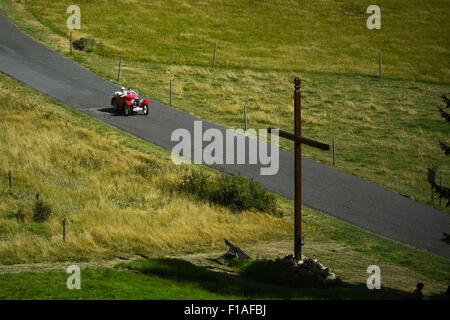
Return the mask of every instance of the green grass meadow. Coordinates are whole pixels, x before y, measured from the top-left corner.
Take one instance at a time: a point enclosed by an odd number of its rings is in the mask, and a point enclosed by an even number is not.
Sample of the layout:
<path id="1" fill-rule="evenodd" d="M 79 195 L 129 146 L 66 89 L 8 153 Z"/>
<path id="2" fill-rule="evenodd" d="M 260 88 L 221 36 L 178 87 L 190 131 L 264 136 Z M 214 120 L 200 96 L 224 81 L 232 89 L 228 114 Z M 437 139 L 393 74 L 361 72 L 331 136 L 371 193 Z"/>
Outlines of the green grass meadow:
<path id="1" fill-rule="evenodd" d="M 52 271 L 43 273 L 29 272 L 18 274 L 0 274 L 0 299 L 30 300 L 53 299 L 81 299 L 102 300 L 106 299 L 137 300 L 143 299 L 160 300 L 216 300 L 221 299 L 232 300 L 261 299 L 265 300 L 278 299 L 312 299 L 316 300 L 327 299 L 339 300 L 358 299 L 409 299 L 408 292 L 390 289 L 370 291 L 366 289 L 364 284 L 351 285 L 347 284 L 337 284 L 332 287 L 324 288 L 290 288 L 275 284 L 265 284 L 245 278 L 238 279 L 234 276 L 225 275 L 196 266 L 186 261 L 174 259 L 148 259 L 140 261 L 122 264 L 113 269 L 100 267 L 81 269 L 80 276 L 80 289 L 69 290 L 66 285 L 69 275 L 63 271 Z"/>
<path id="2" fill-rule="evenodd" d="M 258 203 L 241 210 L 190 190 L 177 190 L 181 177 L 195 177 L 190 169 L 173 165 L 168 152 L 65 107 L 4 75 L 0 76 L 0 299 L 402 299 L 409 296 L 418 281 L 425 283 L 424 294 L 436 296 L 445 291 L 450 281 L 450 265 L 447 260 L 373 234 L 309 208 L 303 207 L 303 230 L 307 237 L 304 253 L 329 266 L 344 283 L 340 288 L 296 289 L 260 283 L 246 279 L 231 279 L 181 260 L 165 259 L 169 255 L 187 256 L 225 250 L 222 238 L 227 238 L 254 257 L 267 258 L 292 253 L 293 202 L 276 195 L 269 195 L 274 207 Z M 140 93 L 169 104 L 169 80 L 173 79 L 173 107 L 232 128 L 244 128 L 243 105 L 247 104 L 249 127 L 256 129 L 274 127 L 293 131 L 293 77 L 302 77 L 302 132 L 304 136 L 330 143 L 335 136 L 337 147 L 337 169 L 356 175 L 449 213 L 430 201 L 430 187 L 426 180 L 427 168 L 434 167 L 447 185 L 450 180 L 450 162 L 439 148 L 439 141 L 450 142 L 450 128 L 439 115 L 440 95 L 450 93 L 450 39 L 448 15 L 450 2 L 445 0 L 378 1 L 382 16 L 382 30 L 367 30 L 366 25 L 368 1 L 334 0 L 306 1 L 282 0 L 196 0 L 96 1 L 80 0 L 82 29 L 74 31 L 74 39 L 91 38 L 99 44 L 91 53 L 75 50 L 70 58 L 110 81 L 117 82 L 119 56 L 123 54 L 122 86 L 139 88 Z M 69 56 L 66 9 L 72 1 L 0 0 L 0 10 L 27 34 L 64 55 Z M 111 268 L 102 267 L 82 269 L 82 290 L 67 290 L 65 270 L 13 273 L 2 273 L 1 267 L 18 264 L 95 262 L 144 254 L 150 258 Z M 374 264 L 381 267 L 383 291 L 376 293 L 366 290 L 367 266 Z M 49 217 L 41 223 L 33 219 L 34 196 L 37 190 L 52 209 Z M 304 156 L 332 166 L 332 154 L 303 147 Z M 61 220 L 69 219 L 68 242 L 61 241 Z M 196 165 L 192 170 L 221 178 L 219 173 Z M 383 52 L 383 79 L 378 79 L 378 53 Z M 8 170 L 13 172 L 14 191 L 8 190 Z M 211 67 L 214 42 L 217 46 L 216 68 Z M 293 150 L 290 143 L 281 141 L 282 148 Z"/>
<path id="3" fill-rule="evenodd" d="M 300 72 L 315 71 L 328 73 L 378 75 L 378 51 L 382 51 L 384 57 L 385 73 L 387 77 L 449 83 L 449 41 L 447 12 L 450 5 L 446 0 L 401 0 L 395 1 L 381 0 L 376 3 L 381 8 L 382 28 L 376 31 L 367 29 L 366 21 L 369 16 L 366 11 L 371 1 L 334 0 L 306 1 L 282 0 L 264 0 L 256 2 L 247 0 L 211 1 L 193 0 L 174 0 L 128 1 L 109 0 L 95 1 L 82 0 L 77 2 L 82 14 L 81 34 L 90 36 L 105 45 L 102 54 L 115 57 L 122 53 L 129 60 L 173 64 L 211 66 L 214 43 L 218 46 L 217 66 L 268 70 L 280 70 Z M 63 36 L 67 35 L 66 21 L 68 16 L 65 9 L 73 3 L 68 0 L 60 1 L 24 0 L 25 8 L 53 31 Z"/>
<path id="4" fill-rule="evenodd" d="M 225 250 L 222 238 L 228 238 L 256 258 L 282 256 L 292 252 L 292 202 L 275 195 L 278 213 L 274 215 L 260 210 L 238 210 L 214 203 L 212 199 L 202 198 L 200 193 L 191 194 L 174 192 L 181 178 L 187 174 L 192 180 L 192 171 L 201 168 L 181 168 L 171 164 L 168 152 L 113 129 L 99 122 L 61 105 L 2 74 L 0 78 L 1 93 L 13 97 L 23 97 L 20 114 L 11 113 L 11 99 L 2 100 L 0 129 L 4 143 L 0 145 L 1 200 L 0 211 L 0 296 L 7 298 L 136 298 L 156 297 L 180 299 L 184 297 L 212 299 L 218 298 L 247 297 L 242 291 L 221 292 L 196 290 L 202 279 L 191 279 L 194 284 L 180 286 L 155 278 L 143 278 L 145 283 L 176 288 L 176 292 L 150 291 L 140 294 L 140 289 L 126 281 L 139 281 L 135 275 L 117 274 L 111 270 L 87 271 L 88 291 L 68 292 L 61 281 L 67 277 L 64 271 L 10 274 L 2 274 L 1 266 L 19 264 L 32 266 L 38 263 L 71 262 L 84 261 L 93 262 L 142 254 L 153 257 L 163 257 L 168 254 L 186 256 L 195 253 L 206 253 L 212 250 Z M 405 296 L 418 280 L 427 283 L 426 294 L 436 295 L 444 291 L 450 279 L 450 267 L 447 260 L 380 237 L 311 209 L 303 207 L 303 230 L 307 236 L 306 255 L 317 257 L 337 274 L 347 286 L 338 292 L 313 290 L 289 295 L 264 293 L 257 298 L 371 298 L 361 287 L 367 278 L 366 267 L 376 263 L 383 271 L 383 297 L 397 298 Z M 50 216 L 43 222 L 34 221 L 33 209 L 35 205 L 34 196 L 38 190 L 44 202 L 52 207 Z M 62 241 L 61 223 L 64 218 L 68 219 L 67 243 Z M 8 172 L 13 169 L 13 191 L 8 191 Z M 259 243 L 263 246 L 263 251 L 254 251 L 253 246 Z M 282 247 L 271 244 L 283 240 Z M 110 293 L 110 289 L 115 283 L 118 289 Z M 218 174 L 204 168 L 209 175 Z M 141 197 L 129 195 L 130 190 Z M 74 167 L 74 159 L 81 164 Z"/>

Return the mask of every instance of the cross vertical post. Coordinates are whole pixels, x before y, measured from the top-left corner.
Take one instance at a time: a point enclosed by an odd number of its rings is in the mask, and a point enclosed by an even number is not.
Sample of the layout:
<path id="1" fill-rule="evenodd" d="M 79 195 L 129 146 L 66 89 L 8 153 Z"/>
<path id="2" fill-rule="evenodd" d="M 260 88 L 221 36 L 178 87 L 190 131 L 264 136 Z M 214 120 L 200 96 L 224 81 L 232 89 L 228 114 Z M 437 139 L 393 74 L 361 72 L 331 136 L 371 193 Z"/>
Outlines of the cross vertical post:
<path id="1" fill-rule="evenodd" d="M 295 145 L 294 146 L 294 193 L 294 257 L 297 261 L 301 260 L 302 247 L 301 216 L 302 199 L 301 196 L 302 185 L 301 178 L 301 166 L 302 162 L 301 155 L 301 144 L 305 144 L 322 150 L 330 150 L 330 145 L 310 139 L 301 136 L 301 80 L 297 76 L 294 80 L 294 134 L 281 130 L 274 131 L 281 137 L 294 141 Z M 268 133 L 270 134 L 274 128 L 268 128 Z"/>
<path id="2" fill-rule="evenodd" d="M 301 141 L 295 141 L 295 155 L 294 153 L 295 161 L 295 177 L 294 212 L 294 255 L 297 260 L 301 259 L 301 199 Z M 300 78 L 294 78 L 294 108 L 295 116 L 294 121 L 295 129 L 294 133 L 297 137 L 301 136 L 301 93 L 300 89 L 301 85 L 301 81 Z"/>

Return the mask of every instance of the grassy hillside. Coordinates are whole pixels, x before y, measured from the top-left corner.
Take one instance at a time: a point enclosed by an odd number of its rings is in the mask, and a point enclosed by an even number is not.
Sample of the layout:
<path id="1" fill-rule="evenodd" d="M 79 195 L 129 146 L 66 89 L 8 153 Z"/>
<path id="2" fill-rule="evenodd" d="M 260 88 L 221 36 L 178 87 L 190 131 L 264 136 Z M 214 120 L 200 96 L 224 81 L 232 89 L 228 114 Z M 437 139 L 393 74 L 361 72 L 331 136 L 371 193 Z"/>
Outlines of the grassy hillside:
<path id="1" fill-rule="evenodd" d="M 385 73 L 388 77 L 449 82 L 450 69 L 448 63 L 450 51 L 447 14 L 450 4 L 448 0 L 401 0 L 395 1 L 381 0 L 376 3 L 381 8 L 382 30 L 367 30 L 366 21 L 369 16 L 365 11 L 372 1 L 334 0 L 309 1 L 275 0 L 252 1 L 248 0 L 191 0 L 168 0 L 130 1 L 109 0 L 95 1 L 84 0 L 76 2 L 81 7 L 82 19 L 82 34 L 98 39 L 104 44 L 104 54 L 111 56 L 123 54 L 130 60 L 209 66 L 212 62 L 213 43 L 218 45 L 218 66 L 239 67 L 267 70 L 312 71 L 373 75 L 377 75 L 378 51 L 383 51 Z M 66 8 L 73 3 L 69 0 L 59 1 L 25 0 L 25 5 L 38 19 L 60 35 L 67 35 L 66 20 Z"/>
<path id="2" fill-rule="evenodd" d="M 175 259 L 147 259 L 132 263 L 120 264 L 114 270 L 103 268 L 92 268 L 82 269 L 81 276 L 81 290 L 67 290 L 66 285 L 67 274 L 59 271 L 54 271 L 43 273 L 32 273 L 0 275 L 0 299 L 148 299 L 207 299 L 211 300 L 220 299 L 348 299 L 393 298 L 407 297 L 409 294 L 399 291 L 377 292 L 370 292 L 361 287 L 351 286 L 335 286 L 326 289 L 304 288 L 288 288 L 280 286 L 264 284 L 242 278 L 238 279 L 194 265 L 186 261 Z M 30 289 L 30 283 L 38 283 L 42 286 L 34 286 Z"/>
<path id="3" fill-rule="evenodd" d="M 163 260 L 162 262 L 156 261 L 159 267 L 166 269 L 171 273 L 152 270 L 141 270 L 133 265 L 129 265 L 132 272 L 102 268 L 93 268 L 83 269 L 81 273 L 81 290 L 67 290 L 66 283 L 68 274 L 63 271 L 54 271 L 42 273 L 6 274 L 0 274 L 0 299 L 92 299 L 97 300 L 110 299 L 135 300 L 139 299 L 164 300 L 200 300 L 267 299 L 373 299 L 402 298 L 409 297 L 409 293 L 395 290 L 378 292 L 371 292 L 360 286 L 343 286 L 324 289 L 304 288 L 287 288 L 279 286 L 261 284 L 256 282 L 222 276 L 215 272 L 203 269 L 178 260 Z"/>
<path id="4" fill-rule="evenodd" d="M 194 265 L 186 261 L 177 259 L 147 259 L 118 265 L 114 269 L 100 268 L 83 268 L 81 272 L 81 290 L 67 290 L 66 285 L 67 273 L 62 271 L 36 272 L 29 272 L 22 274 L 0 274 L 0 299 L 134 299 L 207 299 L 211 300 L 220 299 L 331 299 L 337 300 L 346 299 L 410 299 L 410 292 L 393 289 L 369 291 L 362 285 L 350 285 L 341 283 L 329 284 L 321 288 L 305 287 L 296 288 L 283 286 L 279 284 L 263 283 L 254 281 L 247 277 L 232 277 L 228 274 L 212 271 L 208 269 Z M 30 287 L 30 283 L 38 284 Z"/>
<path id="5" fill-rule="evenodd" d="M 449 162 L 440 150 L 438 141 L 448 141 L 450 129 L 437 111 L 441 93 L 449 93 L 448 76 L 449 42 L 444 8 L 449 7 L 448 1 L 381 1 L 382 30 L 366 30 L 365 2 L 344 1 L 292 2 L 282 7 L 277 1 L 252 2 L 248 1 L 209 2 L 172 0 L 117 3 L 113 1 L 96 2 L 95 7 L 88 1 L 80 2 L 82 13 L 82 29 L 74 31 L 74 39 L 88 36 L 104 46 L 91 53 L 75 51 L 73 59 L 109 80 L 117 81 L 118 55 L 124 55 L 121 84 L 138 88 L 150 97 L 168 103 L 169 79 L 173 79 L 174 107 L 233 128 L 243 128 L 243 104 L 247 103 L 250 128 L 278 127 L 293 131 L 292 78 L 299 75 L 303 78 L 303 134 L 329 143 L 334 136 L 337 142 L 337 167 L 417 200 L 430 204 L 429 186 L 426 180 L 426 168 L 433 167 L 446 179 L 450 174 Z M 27 0 L 21 4 L 0 0 L 0 6 L 23 30 L 64 54 L 68 53 L 66 2 Z M 368 52 L 376 51 L 379 46 L 384 52 L 384 74 L 388 79 L 379 80 L 373 76 L 377 73 L 376 59 L 369 65 Z M 126 24 L 120 22 L 123 8 L 133 8 L 149 18 L 142 20 L 129 19 Z M 305 147 L 304 155 L 331 165 L 331 154 Z M 217 68 L 211 69 L 212 50 L 207 49 L 204 56 L 202 46 L 212 47 L 212 42 L 218 42 Z M 281 146 L 292 151 L 292 144 L 282 138 Z M 302 38 L 289 46 L 285 44 L 298 37 Z M 432 83 L 413 80 L 427 80 L 441 83 Z M 97 20 L 99 11 L 104 19 Z M 196 50 L 184 50 L 185 46 Z M 420 45 L 412 45 L 420 40 Z"/>
<path id="6" fill-rule="evenodd" d="M 180 176 L 188 173 L 186 168 L 173 166 L 167 152 L 119 132 L 68 109 L 1 74 L 0 79 L 0 240 L 0 264 L 25 263 L 41 261 L 95 260 L 143 253 L 152 256 L 223 249 L 223 237 L 227 237 L 254 256 L 291 254 L 292 202 L 279 198 L 284 218 L 253 210 L 236 214 L 227 207 L 210 204 L 202 199 L 173 191 Z M 361 176 L 425 202 L 430 195 L 425 176 L 427 166 L 438 167 L 438 173 L 449 177 L 450 169 L 436 142 L 449 136 L 449 132 L 436 110 L 440 93 L 449 91 L 449 85 L 413 81 L 420 70 L 403 74 L 400 67 L 390 76 L 409 79 L 378 80 L 361 70 L 338 71 L 343 65 L 331 63 L 333 52 L 323 68 L 341 75 L 301 71 L 304 82 L 304 134 L 328 142 L 334 135 L 338 142 L 338 168 Z M 245 41 L 255 47 L 254 58 L 236 59 L 239 55 L 230 47 L 229 65 L 218 59 L 216 69 L 210 69 L 209 55 L 203 64 L 201 54 L 190 55 L 176 51 L 169 61 L 165 51 L 156 51 L 147 59 L 152 43 L 139 39 L 128 43 L 133 50 L 123 51 L 107 33 L 107 28 L 124 13 L 114 9 L 100 10 L 103 2 L 98 2 L 96 24 L 99 28 L 75 32 L 75 39 L 85 35 L 104 44 L 103 49 L 89 54 L 76 51 L 73 58 L 107 79 L 115 80 L 117 70 L 117 54 L 126 54 L 121 83 L 138 88 L 151 97 L 168 103 L 168 79 L 174 78 L 174 102 L 176 107 L 234 128 L 243 126 L 241 106 L 247 102 L 251 128 L 263 128 L 272 125 L 292 130 L 292 77 L 300 72 L 285 55 L 264 56 L 264 48 L 273 48 L 265 42 Z M 426 283 L 426 295 L 446 290 L 450 277 L 448 261 L 377 236 L 304 207 L 304 231 L 307 236 L 306 255 L 315 255 L 348 283 L 363 286 L 367 278 L 366 267 L 374 263 L 382 268 L 383 287 L 410 292 L 418 280 Z M 29 34 L 58 51 L 67 54 L 67 40 L 64 28 L 66 6 L 54 2 L 18 1 L 0 0 L 0 9 Z M 45 203 L 51 204 L 52 214 L 46 222 L 33 222 L 34 195 L 38 190 Z M 96 289 L 96 277 L 117 278 L 117 285 L 126 289 L 128 276 L 121 277 L 103 270 L 91 272 L 94 290 L 85 294 L 109 294 Z M 0 277 L 1 288 L 16 288 L 29 283 L 26 277 L 38 277 L 35 274 Z M 209 9 L 201 2 L 182 2 L 194 12 L 184 27 L 198 24 L 198 12 Z M 238 16 L 234 11 L 249 12 L 250 2 L 241 1 L 242 9 L 216 15 L 217 19 L 228 19 L 230 28 L 241 28 L 229 19 Z M 66 276 L 62 273 L 40 275 L 40 283 L 53 284 Z M 327 164 L 331 163 L 330 154 L 315 152 L 305 147 L 306 154 Z M 134 7 L 149 8 L 150 3 L 164 11 L 165 2 L 128 2 Z M 68 236 L 66 244 L 61 239 L 61 220 L 68 217 Z M 170 29 L 151 40 L 170 41 Z M 42 297 L 37 285 L 26 292 L 30 297 Z M 176 16 L 184 10 L 181 2 L 169 3 L 180 10 L 167 11 Z M 437 76 L 437 69 L 421 80 L 445 81 Z M 13 192 L 8 191 L 8 169 L 13 172 Z M 59 287 L 53 287 L 55 297 L 68 297 L 66 292 L 59 292 Z M 348 56 L 354 68 L 364 66 L 356 61 L 353 54 Z M 284 240 L 283 248 L 271 247 L 274 240 Z M 260 241 L 265 250 L 253 251 L 252 246 Z M 255 38 L 272 39 L 258 29 Z M 305 70 L 320 71 L 322 61 Z M 197 290 L 197 297 L 218 297 Z M 437 53 L 429 48 L 425 53 L 439 60 Z M 99 11 L 106 12 L 107 19 L 98 19 Z M 139 28 L 163 28 L 150 23 Z M 258 10 L 269 7 L 272 2 L 263 2 Z M 185 291 L 174 291 L 174 297 L 182 297 Z M 225 295 L 241 297 L 241 291 Z M 154 11 L 155 20 L 164 15 Z M 115 291 L 116 297 L 124 297 L 123 293 Z M 174 285 L 166 281 L 159 286 Z M 417 31 L 407 28 L 412 36 Z M 13 105 L 10 101 L 23 101 Z M 147 281 L 137 277 L 132 280 Z M 224 37 L 234 33 L 232 29 Z"/>
<path id="7" fill-rule="evenodd" d="M 175 189 L 181 175 L 188 173 L 187 168 L 173 165 L 167 152 L 110 128 L 105 125 L 64 107 L 7 77 L 0 74 L 0 193 L 0 265 L 49 261 L 81 261 L 133 256 L 140 253 L 151 256 L 179 255 L 189 252 L 207 252 L 213 250 L 224 250 L 223 238 L 227 238 L 241 246 L 254 257 L 278 257 L 292 252 L 292 202 L 278 197 L 279 207 L 284 217 L 254 210 L 241 212 L 209 203 L 199 195 L 179 194 Z M 367 266 L 375 263 L 383 269 L 383 284 L 388 288 L 407 291 L 419 280 L 427 283 L 428 292 L 436 294 L 444 290 L 450 278 L 450 268 L 448 261 L 377 236 L 307 208 L 303 208 L 303 230 L 307 236 L 304 254 L 317 256 L 346 282 L 354 285 L 365 283 Z M 45 222 L 34 221 L 35 192 L 52 208 L 50 216 Z M 62 241 L 62 221 L 68 218 L 67 241 Z M 12 192 L 8 185 L 8 170 L 12 171 Z M 43 276 L 43 281 L 51 281 L 52 277 Z M 253 248 L 258 242 L 263 250 Z"/>
<path id="8" fill-rule="evenodd" d="M 176 186 L 181 176 L 189 173 L 186 167 L 177 167 L 171 163 L 169 153 L 135 138 L 128 136 L 54 102 L 4 75 L 0 75 L 0 172 L 0 265 L 22 263 L 65 261 L 91 261 L 144 254 L 149 256 L 184 255 L 190 252 L 224 251 L 223 238 L 227 238 L 241 246 L 253 257 L 278 257 L 292 252 L 292 202 L 278 197 L 278 205 L 284 217 L 254 210 L 237 212 L 226 207 L 209 203 L 199 195 L 178 194 Z M 303 248 L 306 255 L 314 255 L 331 268 L 348 284 L 359 286 L 367 279 L 366 268 L 373 263 L 383 269 L 383 283 L 386 288 L 408 291 L 419 281 L 426 283 L 428 294 L 438 294 L 444 290 L 450 278 L 450 268 L 448 261 L 380 237 L 310 209 L 303 208 L 303 230 L 307 236 L 307 245 Z M 34 221 L 35 193 L 52 209 L 49 218 L 42 222 Z M 5 276 L 0 279 L 7 287 L 26 283 L 26 278 Z M 52 285 L 62 274 L 42 275 L 42 282 Z M 62 240 L 62 221 L 68 218 L 67 241 Z M 26 292 L 31 296 L 40 295 L 38 286 L 30 286 Z M 12 192 L 8 185 L 8 170 L 12 170 Z M 55 297 L 67 297 L 55 287 Z M 219 182 L 222 175 L 206 170 L 208 174 L 216 175 Z M 0 289 L 0 296 L 14 297 Z M 189 166 L 189 170 L 197 171 L 201 168 Z M 257 243 L 262 249 L 254 248 Z"/>
<path id="9" fill-rule="evenodd" d="M 265 213 L 248 211 L 236 214 L 226 207 L 212 205 L 178 193 L 176 187 L 179 178 L 187 172 L 187 168 L 174 166 L 166 152 L 151 146 L 146 147 L 145 152 L 136 151 L 127 146 L 127 136 L 83 116 L 79 116 L 5 76 L 0 75 L 0 196 L 0 263 L 13 263 L 48 260 L 82 259 L 86 257 L 110 257 L 114 255 L 129 255 L 137 252 L 150 253 L 210 248 L 222 243 L 224 236 L 241 240 L 260 239 L 285 233 L 287 221 Z M 48 221 L 36 222 L 34 217 L 35 195 L 38 191 L 42 200 L 52 207 Z M 62 219 L 68 218 L 68 235 L 66 244 L 62 240 Z M 12 170 L 12 191 L 8 190 L 8 170 Z"/>

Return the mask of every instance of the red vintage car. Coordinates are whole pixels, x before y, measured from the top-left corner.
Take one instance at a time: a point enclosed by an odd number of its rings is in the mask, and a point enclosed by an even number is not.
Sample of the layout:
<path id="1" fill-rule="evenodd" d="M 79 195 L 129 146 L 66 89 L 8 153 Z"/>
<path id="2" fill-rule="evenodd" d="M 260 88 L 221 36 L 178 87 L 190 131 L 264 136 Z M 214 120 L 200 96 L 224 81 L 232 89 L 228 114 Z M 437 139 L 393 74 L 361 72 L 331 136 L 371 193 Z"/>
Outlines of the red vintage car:
<path id="1" fill-rule="evenodd" d="M 123 86 L 120 91 L 115 92 L 113 98 L 111 99 L 111 103 L 116 113 L 122 113 L 126 116 L 130 115 L 134 112 L 141 112 L 145 115 L 147 115 L 149 111 L 149 100 L 146 99 L 139 96 L 138 91 L 134 89 L 130 89 L 126 90 Z"/>

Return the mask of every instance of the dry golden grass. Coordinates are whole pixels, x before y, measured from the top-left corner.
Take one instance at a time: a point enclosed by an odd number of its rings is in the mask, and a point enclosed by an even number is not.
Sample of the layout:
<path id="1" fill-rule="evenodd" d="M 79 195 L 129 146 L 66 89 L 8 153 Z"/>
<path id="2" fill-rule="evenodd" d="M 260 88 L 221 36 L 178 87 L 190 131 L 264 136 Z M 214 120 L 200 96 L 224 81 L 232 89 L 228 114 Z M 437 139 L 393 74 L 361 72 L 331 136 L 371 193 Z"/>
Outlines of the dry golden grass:
<path id="1" fill-rule="evenodd" d="M 0 263 L 14 263 L 49 260 L 62 260 L 71 258 L 108 257 L 115 255 L 131 255 L 137 252 L 152 254 L 164 252 L 204 250 L 222 244 L 224 238 L 247 241 L 284 234 L 288 221 L 260 212 L 244 212 L 235 215 L 226 208 L 195 201 L 175 193 L 170 186 L 177 181 L 177 177 L 185 172 L 186 168 L 173 165 L 169 160 L 134 150 L 124 145 L 120 138 L 109 133 L 99 133 L 95 126 L 71 114 L 66 110 L 1 74 L 0 79 L 0 193 Z M 41 198 L 52 204 L 53 213 L 50 219 L 43 224 L 32 222 L 32 206 L 36 192 L 40 192 Z M 68 220 L 68 235 L 66 244 L 62 240 L 62 220 L 65 216 Z M 13 193 L 8 192 L 8 170 L 12 170 L 13 182 Z M 24 222 L 17 221 L 16 214 L 21 208 L 26 217 Z M 22 101 L 12 104 L 11 101 Z"/>

